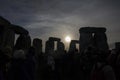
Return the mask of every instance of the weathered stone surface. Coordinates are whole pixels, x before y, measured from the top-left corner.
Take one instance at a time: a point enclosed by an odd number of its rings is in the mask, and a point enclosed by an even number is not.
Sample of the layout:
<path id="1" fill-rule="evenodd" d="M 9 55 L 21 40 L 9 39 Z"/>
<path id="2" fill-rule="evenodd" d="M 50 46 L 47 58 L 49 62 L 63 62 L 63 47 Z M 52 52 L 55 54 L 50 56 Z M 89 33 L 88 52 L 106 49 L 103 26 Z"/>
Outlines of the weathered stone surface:
<path id="1" fill-rule="evenodd" d="M 4 25 L 5 26 L 10 25 L 10 22 L 1 16 L 0 17 L 0 25 Z"/>
<path id="2" fill-rule="evenodd" d="M 1 43 L 0 47 L 3 47 L 8 46 L 12 48 L 13 48 L 14 44 L 15 37 L 15 33 L 18 34 L 26 34 L 27 36 L 28 32 L 28 31 L 23 28 L 12 24 L 7 20 L 0 16 L 0 45 Z"/>
<path id="3" fill-rule="evenodd" d="M 81 29 L 80 27 L 80 31 L 79 29 L 80 33 L 91 33 L 102 32 L 106 32 L 106 28 L 102 27 L 82 27 Z"/>
<path id="4" fill-rule="evenodd" d="M 4 40 L 2 42 L 3 46 L 8 46 L 12 48 L 14 47 L 15 36 L 15 32 L 12 30 L 8 28 L 9 29 L 5 29 L 5 31 L 3 33 L 3 35 L 0 35 L 4 37 L 2 39 Z"/>
<path id="5" fill-rule="evenodd" d="M 0 33 L 0 46 L 3 47 L 8 46 L 12 48 L 13 48 L 14 45 L 15 35 L 14 31 L 8 28 L 7 29 L 3 29 Z"/>
<path id="6" fill-rule="evenodd" d="M 15 31 L 16 34 L 26 34 L 26 35 L 30 33 L 25 29 L 24 28 L 17 25 L 12 24 L 7 20 L 0 16 L 0 26 L 2 27 L 6 27 L 11 29 Z M 0 29 L 1 29 L 1 28 L 0 27 Z"/>
<path id="7" fill-rule="evenodd" d="M 13 48 L 14 44 L 15 34 L 13 30 L 12 29 L 11 30 L 9 26 L 11 25 L 9 21 L 0 16 L 0 47 L 3 47 L 8 46 L 12 48 Z"/>
<path id="8" fill-rule="evenodd" d="M 58 42 L 57 45 L 57 51 L 60 52 L 64 52 L 65 48 L 65 46 L 63 42 Z"/>
<path id="9" fill-rule="evenodd" d="M 108 45 L 107 40 L 106 34 L 101 32 L 102 33 L 99 32 L 97 33 L 95 33 L 94 38 L 95 43 L 95 47 L 99 49 L 100 50 L 104 51 L 109 49 Z"/>
<path id="10" fill-rule="evenodd" d="M 31 39 L 29 35 L 20 35 L 16 41 L 15 48 L 15 49 L 19 49 L 28 50 L 30 48 L 31 44 Z"/>
<path id="11" fill-rule="evenodd" d="M 11 29 L 9 29 L 10 24 L 11 25 L 9 21 L 4 18 L 0 16 L 0 47 L 2 48 L 6 46 L 8 46 L 12 48 L 13 48 L 14 44 L 15 34 L 13 30 Z"/>
<path id="12" fill-rule="evenodd" d="M 34 47 L 37 54 L 38 55 L 40 55 L 42 52 L 42 40 L 38 38 L 35 38 L 33 41 L 33 47 Z"/>
<path id="13" fill-rule="evenodd" d="M 60 41 L 62 40 L 59 38 L 53 37 L 49 37 L 49 39 L 46 43 L 45 49 L 45 53 L 48 53 L 54 51 L 55 47 L 55 43 L 53 43 L 57 41 L 58 42 L 56 43 L 60 45 L 57 45 L 57 49 L 58 47 L 60 50 L 60 46 L 62 46 L 61 48 L 61 50 L 63 46 L 64 49 L 64 43 L 63 45 Z"/>
<path id="14" fill-rule="evenodd" d="M 90 45 L 92 45 L 93 41 L 92 33 L 81 33 L 80 36 L 80 52 L 82 52 Z"/>
<path id="15" fill-rule="evenodd" d="M 45 49 L 45 53 L 49 53 L 50 51 L 54 51 L 54 41 L 52 41 L 48 40 L 47 42 L 46 40 Z"/>
<path id="16" fill-rule="evenodd" d="M 59 38 L 53 37 L 49 37 L 49 40 L 52 41 L 61 41 L 61 39 Z"/>
<path id="17" fill-rule="evenodd" d="M 89 46 L 93 46 L 98 49 L 101 50 L 105 51 L 109 49 L 107 41 L 107 38 L 105 32 L 106 32 L 106 28 L 102 27 L 82 27 L 84 28 L 80 28 L 79 32 L 80 30 L 80 51 L 82 52 Z"/>
<path id="18" fill-rule="evenodd" d="M 77 40 L 71 40 L 71 42 L 69 48 L 69 52 L 75 52 L 76 48 L 77 50 L 76 44 L 79 44 L 79 41 Z"/>
<path id="19" fill-rule="evenodd" d="M 79 40 L 71 40 L 72 43 L 79 44 Z"/>
<path id="20" fill-rule="evenodd" d="M 13 29 L 14 30 L 16 34 L 23 34 L 28 35 L 29 33 L 27 30 L 22 27 L 21 27 L 17 25 L 11 25 L 11 29 Z"/>

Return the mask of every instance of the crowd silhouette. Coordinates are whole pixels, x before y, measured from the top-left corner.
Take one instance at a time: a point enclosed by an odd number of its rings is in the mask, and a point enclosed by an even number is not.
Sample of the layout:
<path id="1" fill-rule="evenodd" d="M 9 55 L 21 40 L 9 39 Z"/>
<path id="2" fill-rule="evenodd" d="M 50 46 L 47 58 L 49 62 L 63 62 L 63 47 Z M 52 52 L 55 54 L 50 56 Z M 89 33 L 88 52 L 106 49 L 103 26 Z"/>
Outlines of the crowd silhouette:
<path id="1" fill-rule="evenodd" d="M 2 17 L 0 17 L 0 80 L 120 80 L 120 42 L 116 43 L 116 48 L 111 50 L 110 51 L 107 42 L 107 38 L 105 34 L 106 29 L 105 28 L 101 28 L 91 27 L 93 28 L 88 27 L 84 27 L 80 29 L 80 40 L 72 40 L 69 47 L 70 47 L 68 51 L 65 50 L 65 46 L 61 40 L 60 38 L 50 37 L 46 43 L 45 48 L 45 52 L 42 51 L 42 40 L 38 38 L 34 38 L 32 42 L 31 39 L 27 30 L 17 25 L 12 24 L 7 20 Z M 15 40 L 15 36 L 16 34 L 20 36 L 17 39 L 15 44 L 14 45 Z M 53 44 L 57 41 L 57 50 L 54 50 L 55 45 Z M 80 49 L 76 49 L 76 44 L 80 44 Z"/>

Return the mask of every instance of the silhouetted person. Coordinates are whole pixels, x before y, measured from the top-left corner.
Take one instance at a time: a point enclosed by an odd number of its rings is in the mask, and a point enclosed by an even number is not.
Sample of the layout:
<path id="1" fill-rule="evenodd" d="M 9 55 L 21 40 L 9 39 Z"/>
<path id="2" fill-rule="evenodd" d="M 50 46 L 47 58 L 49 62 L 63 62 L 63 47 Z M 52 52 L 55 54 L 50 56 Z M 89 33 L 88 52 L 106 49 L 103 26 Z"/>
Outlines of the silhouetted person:
<path id="1" fill-rule="evenodd" d="M 5 79 L 6 79 L 7 71 L 8 66 L 7 66 L 10 61 L 11 57 L 10 59 L 9 52 L 10 54 L 9 50 L 5 49 L 6 50 L 0 50 L 0 73 L 2 76 L 1 77 Z"/>
<path id="2" fill-rule="evenodd" d="M 105 58 L 104 54 L 100 54 L 102 55 L 98 55 L 98 57 L 96 57 L 98 61 L 97 62 L 94 66 L 92 71 L 91 74 L 91 80 L 116 80 L 115 74 L 111 66 L 106 63 L 104 62 L 106 62 L 106 58 Z"/>
<path id="3" fill-rule="evenodd" d="M 30 80 L 34 80 L 35 78 L 35 61 L 36 63 L 35 58 L 35 48 L 34 47 L 30 47 L 28 52 L 26 56 L 26 62 L 25 66 L 26 64 L 26 69 L 30 78 Z"/>
<path id="4" fill-rule="evenodd" d="M 47 59 L 46 64 L 46 68 L 45 73 L 46 77 L 45 80 L 47 79 L 52 80 L 54 79 L 54 74 L 55 66 L 55 62 L 53 57 L 52 54 L 54 54 L 54 51 L 50 50 L 52 51 L 49 51 L 49 52 L 46 59 Z"/>
<path id="5" fill-rule="evenodd" d="M 23 50 L 16 50 L 13 55 L 13 61 L 12 59 L 11 65 L 8 71 L 8 80 L 31 80 L 28 73 L 26 69 L 25 60 L 25 54 Z"/>

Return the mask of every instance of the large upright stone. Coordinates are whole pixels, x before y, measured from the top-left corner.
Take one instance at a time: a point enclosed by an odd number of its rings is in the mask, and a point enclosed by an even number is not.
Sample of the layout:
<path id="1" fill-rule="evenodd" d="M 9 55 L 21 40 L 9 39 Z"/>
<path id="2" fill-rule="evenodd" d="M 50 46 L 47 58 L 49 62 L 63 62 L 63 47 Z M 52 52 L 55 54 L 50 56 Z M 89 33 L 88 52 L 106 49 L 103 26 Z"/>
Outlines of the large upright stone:
<path id="1" fill-rule="evenodd" d="M 19 49 L 28 50 L 30 48 L 31 44 L 31 39 L 29 35 L 20 35 L 16 41 L 15 48 L 15 49 Z"/>
<path id="2" fill-rule="evenodd" d="M 20 34 L 28 35 L 28 31 L 25 29 L 19 26 L 11 24 L 9 21 L 0 16 L 0 47 L 3 47 L 8 46 L 12 48 L 13 48 L 15 39 L 15 33 L 18 34 L 19 34 L 22 35 Z"/>
<path id="3" fill-rule="evenodd" d="M 37 55 L 40 55 L 42 52 L 42 40 L 37 38 L 36 37 L 33 41 L 33 46 L 35 49 Z"/>
<path id="4" fill-rule="evenodd" d="M 92 33 L 86 33 L 80 32 L 80 48 L 79 46 L 80 50 L 79 48 L 80 52 L 82 52 L 90 45 L 92 45 L 93 41 Z"/>
<path id="5" fill-rule="evenodd" d="M 107 41 L 107 37 L 105 33 L 101 32 L 96 32 L 94 36 L 95 46 L 97 48 L 100 50 L 105 51 L 109 49 Z"/>
<path id="6" fill-rule="evenodd" d="M 59 41 L 57 44 L 57 51 L 60 52 L 64 52 L 65 51 L 65 47 L 64 43 Z"/>
<path id="7" fill-rule="evenodd" d="M 13 48 L 14 45 L 15 33 L 10 27 L 11 25 L 9 21 L 0 16 L 0 48 L 4 48 L 4 47 L 8 46 L 12 48 Z"/>
<path id="8" fill-rule="evenodd" d="M 105 32 L 106 32 L 106 28 L 102 27 L 82 27 L 84 28 L 80 28 L 79 32 L 80 30 L 80 52 L 83 52 L 87 47 L 91 45 L 100 50 L 101 50 L 105 51 L 109 49 L 108 47 L 107 38 Z"/>
<path id="9" fill-rule="evenodd" d="M 79 41 L 77 40 L 71 40 L 71 42 L 69 48 L 69 52 L 72 53 L 70 52 L 75 52 L 77 49 L 76 44 L 79 44 Z"/>
<path id="10" fill-rule="evenodd" d="M 49 40 L 47 42 L 46 40 L 45 49 L 45 53 L 49 53 L 50 51 L 54 51 L 54 41 L 50 40 L 52 41 Z"/>
<path id="11" fill-rule="evenodd" d="M 55 45 L 54 44 L 55 41 L 60 42 L 61 40 L 61 39 L 54 37 L 49 37 L 49 39 L 46 43 L 45 49 L 45 53 L 54 52 Z"/>
<path id="12" fill-rule="evenodd" d="M 8 46 L 12 48 L 14 47 L 15 36 L 15 32 L 12 30 L 8 28 L 3 31 L 3 35 L 0 36 L 4 37 L 2 39 L 2 46 L 5 46 L 3 47 Z"/>

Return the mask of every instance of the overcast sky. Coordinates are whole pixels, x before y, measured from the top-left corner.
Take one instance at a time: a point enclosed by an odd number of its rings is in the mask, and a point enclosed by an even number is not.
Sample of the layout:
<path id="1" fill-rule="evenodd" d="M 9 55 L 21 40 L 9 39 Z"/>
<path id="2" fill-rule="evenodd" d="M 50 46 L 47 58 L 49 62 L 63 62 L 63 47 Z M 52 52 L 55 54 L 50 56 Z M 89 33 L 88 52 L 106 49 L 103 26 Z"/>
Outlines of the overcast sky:
<path id="1" fill-rule="evenodd" d="M 64 37 L 68 35 L 72 37 L 72 39 L 79 39 L 79 31 L 80 27 L 92 26 L 99 27 L 106 27 L 107 29 L 108 42 L 111 43 L 117 42 L 120 41 L 120 0 L 0 0 L 0 15 L 9 20 L 11 23 L 16 24 L 22 26 L 27 29 L 28 29 L 32 38 L 38 37 L 44 40 L 47 40 L 49 36 L 56 36 L 61 38 L 64 39 Z"/>

